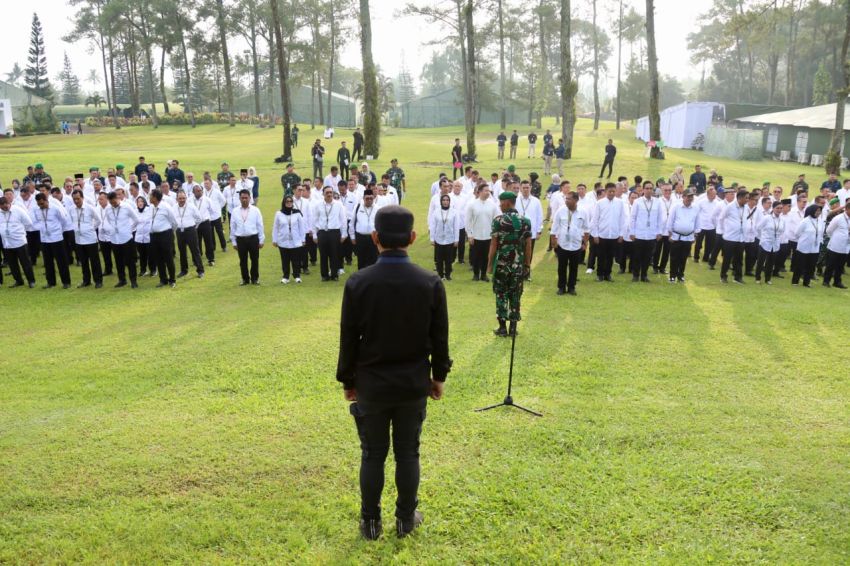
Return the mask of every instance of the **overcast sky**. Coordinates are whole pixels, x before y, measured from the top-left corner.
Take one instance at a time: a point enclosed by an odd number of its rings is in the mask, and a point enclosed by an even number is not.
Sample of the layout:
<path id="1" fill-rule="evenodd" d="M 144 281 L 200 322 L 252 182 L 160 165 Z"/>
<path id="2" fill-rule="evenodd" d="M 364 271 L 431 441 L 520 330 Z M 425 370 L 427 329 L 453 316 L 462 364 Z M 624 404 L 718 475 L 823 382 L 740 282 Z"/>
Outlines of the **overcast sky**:
<path id="1" fill-rule="evenodd" d="M 29 42 L 30 25 L 33 11 L 39 14 L 45 32 L 48 63 L 51 80 L 61 71 L 64 50 L 68 52 L 75 72 L 82 80 L 88 76 L 90 69 L 98 69 L 98 74 L 102 76 L 102 66 L 98 54 L 90 52 L 91 48 L 88 42 L 66 43 L 60 38 L 68 32 L 74 9 L 61 0 L 30 0 L 20 3 L 10 0 L 3 0 L 3 46 L 0 50 L 0 78 L 4 77 L 16 62 L 25 67 Z M 397 18 L 395 13 L 404 3 L 400 0 L 370 0 L 373 23 L 373 51 L 376 62 L 387 76 L 396 76 L 403 60 L 408 69 L 416 78 L 433 49 L 422 45 L 434 34 L 435 29 L 418 18 Z M 696 29 L 699 16 L 709 9 L 712 0 L 656 0 L 656 23 L 659 65 L 660 71 L 683 80 L 699 78 L 701 69 L 691 67 L 686 46 L 687 35 Z M 599 23 L 606 30 L 616 30 L 617 0 L 599 0 Z M 360 67 L 359 46 L 349 44 L 342 53 L 341 58 L 343 65 Z M 609 63 L 608 77 L 603 78 L 603 90 L 613 91 L 616 77 L 616 58 Z M 589 2 L 573 0 L 573 8 L 583 18 Z M 631 0 L 636 9 L 643 12 L 644 2 Z M 83 90 L 90 91 L 93 87 L 84 81 Z M 624 61 L 629 57 L 624 46 Z"/>

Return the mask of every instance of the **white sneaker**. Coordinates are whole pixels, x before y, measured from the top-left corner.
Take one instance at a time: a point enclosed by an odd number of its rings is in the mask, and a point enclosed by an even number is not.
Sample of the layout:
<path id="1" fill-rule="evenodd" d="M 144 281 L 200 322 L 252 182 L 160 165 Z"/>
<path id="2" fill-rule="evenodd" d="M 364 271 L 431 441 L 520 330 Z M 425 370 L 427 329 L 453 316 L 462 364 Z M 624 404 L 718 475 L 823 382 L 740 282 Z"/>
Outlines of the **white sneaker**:
<path id="1" fill-rule="evenodd" d="M 295 283 L 299 284 L 303 282 L 302 281 L 300 277 L 296 278 L 295 279 Z"/>
<path id="2" fill-rule="evenodd" d="M 283 283 L 284 285 L 289 283 L 289 279 L 285 278 L 282 278 L 281 281 L 282 285 Z"/>
<path id="3" fill-rule="evenodd" d="M 586 274 L 592 274 L 594 272 L 593 268 L 589 268 L 586 270 Z"/>

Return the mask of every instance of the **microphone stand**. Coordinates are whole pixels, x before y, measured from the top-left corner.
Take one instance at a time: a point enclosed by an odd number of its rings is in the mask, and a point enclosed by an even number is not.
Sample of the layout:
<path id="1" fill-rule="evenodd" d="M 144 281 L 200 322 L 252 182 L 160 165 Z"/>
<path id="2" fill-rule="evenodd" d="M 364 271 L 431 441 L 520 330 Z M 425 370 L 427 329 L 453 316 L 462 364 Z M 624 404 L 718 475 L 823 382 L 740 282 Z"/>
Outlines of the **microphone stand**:
<path id="1" fill-rule="evenodd" d="M 512 337 L 511 353 L 509 371 L 509 379 L 507 393 L 503 401 L 500 403 L 475 410 L 478 412 L 482 412 L 494 409 L 503 406 L 516 408 L 535 416 L 542 417 L 542 414 L 539 413 L 514 403 L 511 393 L 512 389 L 512 377 L 514 361 L 514 356 L 516 336 L 516 332 L 515 331 Z"/>

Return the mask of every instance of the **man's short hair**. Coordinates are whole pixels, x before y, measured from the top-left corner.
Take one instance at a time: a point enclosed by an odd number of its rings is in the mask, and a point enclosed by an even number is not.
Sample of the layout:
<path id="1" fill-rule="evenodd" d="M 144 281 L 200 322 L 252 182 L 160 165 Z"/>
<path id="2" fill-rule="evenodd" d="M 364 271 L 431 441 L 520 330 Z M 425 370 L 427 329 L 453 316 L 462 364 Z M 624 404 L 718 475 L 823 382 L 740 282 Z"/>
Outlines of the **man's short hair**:
<path id="1" fill-rule="evenodd" d="M 247 189 L 243 189 L 239 191 L 240 198 L 242 194 L 251 196 L 251 192 Z"/>
<path id="2" fill-rule="evenodd" d="M 390 205 L 381 208 L 377 213 L 375 219 L 375 227 L 378 239 L 382 247 L 389 249 L 405 248 L 409 245 L 414 224 L 414 216 L 409 210 L 403 207 L 395 205 Z"/>

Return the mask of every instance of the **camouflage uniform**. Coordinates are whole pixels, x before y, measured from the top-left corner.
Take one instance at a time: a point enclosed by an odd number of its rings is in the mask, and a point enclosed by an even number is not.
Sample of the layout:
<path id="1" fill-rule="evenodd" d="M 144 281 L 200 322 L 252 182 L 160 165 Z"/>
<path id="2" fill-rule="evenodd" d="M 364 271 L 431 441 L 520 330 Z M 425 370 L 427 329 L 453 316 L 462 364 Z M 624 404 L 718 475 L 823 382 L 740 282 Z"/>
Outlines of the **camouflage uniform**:
<path id="1" fill-rule="evenodd" d="M 289 196 L 293 196 L 294 190 L 301 182 L 301 178 L 294 172 L 290 173 L 284 173 L 281 178 L 281 183 L 284 190 L 284 197 Z"/>
<path id="2" fill-rule="evenodd" d="M 523 290 L 524 260 L 526 242 L 531 236 L 531 225 L 528 219 L 519 215 L 514 208 L 492 220 L 491 236 L 497 238 L 497 248 L 494 260 L 493 283 L 493 289 L 496 296 L 496 305 L 497 317 L 503 320 L 520 321 L 520 300 Z"/>
<path id="3" fill-rule="evenodd" d="M 229 179 L 235 175 L 230 171 L 220 171 L 217 175 L 217 182 L 222 191 L 229 183 Z"/>
<path id="4" fill-rule="evenodd" d="M 387 170 L 386 174 L 389 176 L 390 185 L 394 187 L 398 191 L 402 191 L 402 182 L 405 177 L 405 174 L 402 168 L 396 167 L 392 167 Z"/>

